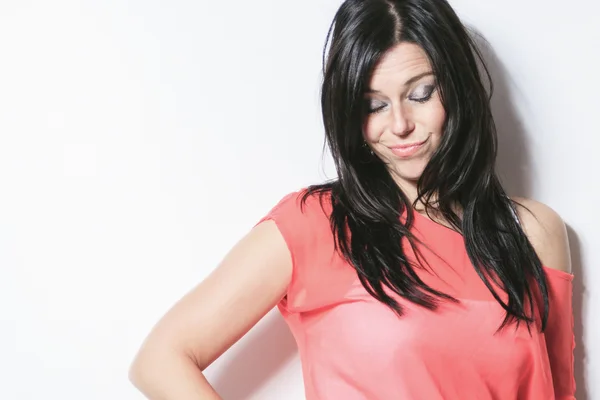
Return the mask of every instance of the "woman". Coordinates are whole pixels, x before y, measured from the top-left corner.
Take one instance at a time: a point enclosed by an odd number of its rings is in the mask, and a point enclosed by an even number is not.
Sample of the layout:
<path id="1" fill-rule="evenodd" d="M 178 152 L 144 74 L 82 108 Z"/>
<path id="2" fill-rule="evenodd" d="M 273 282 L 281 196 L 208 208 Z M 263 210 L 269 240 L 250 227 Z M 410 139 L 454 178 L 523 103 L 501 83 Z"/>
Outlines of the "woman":
<path id="1" fill-rule="evenodd" d="M 331 400 L 452 399 L 548 400 L 574 398 L 572 309 L 572 277 L 565 225 L 553 210 L 532 200 L 507 198 L 495 172 L 496 134 L 489 101 L 477 64 L 480 56 L 459 19 L 445 0 L 345 0 L 335 17 L 324 73 L 322 105 L 327 142 L 337 166 L 338 180 L 287 195 L 228 255 L 210 276 L 169 311 L 148 336 L 131 369 L 131 380 L 151 399 L 219 399 L 201 372 L 277 304 L 296 338 L 302 362 L 307 399 Z"/>

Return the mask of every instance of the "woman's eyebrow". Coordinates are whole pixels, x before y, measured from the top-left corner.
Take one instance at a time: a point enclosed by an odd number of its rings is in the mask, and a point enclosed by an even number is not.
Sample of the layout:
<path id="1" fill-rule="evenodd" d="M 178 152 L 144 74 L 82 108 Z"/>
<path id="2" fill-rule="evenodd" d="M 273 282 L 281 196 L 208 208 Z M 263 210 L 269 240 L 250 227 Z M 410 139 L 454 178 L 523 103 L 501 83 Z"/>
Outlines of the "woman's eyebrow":
<path id="1" fill-rule="evenodd" d="M 407 80 L 404 84 L 404 86 L 408 86 L 421 79 L 426 76 L 433 75 L 433 71 L 428 71 L 423 73 L 422 73 L 415 76 Z M 376 90 L 369 88 L 365 93 L 370 94 L 381 93 L 377 90 Z"/>

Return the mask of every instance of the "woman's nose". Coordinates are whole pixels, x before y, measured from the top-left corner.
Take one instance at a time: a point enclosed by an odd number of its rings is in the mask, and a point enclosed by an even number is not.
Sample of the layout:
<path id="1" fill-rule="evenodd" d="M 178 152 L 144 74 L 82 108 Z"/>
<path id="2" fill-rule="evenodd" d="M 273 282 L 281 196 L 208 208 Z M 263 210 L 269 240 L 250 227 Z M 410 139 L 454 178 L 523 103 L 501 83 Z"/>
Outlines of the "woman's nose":
<path id="1" fill-rule="evenodd" d="M 392 113 L 391 129 L 392 133 L 398 136 L 405 136 L 409 134 L 414 129 L 414 125 L 412 121 L 408 112 L 402 107 L 394 107 Z"/>

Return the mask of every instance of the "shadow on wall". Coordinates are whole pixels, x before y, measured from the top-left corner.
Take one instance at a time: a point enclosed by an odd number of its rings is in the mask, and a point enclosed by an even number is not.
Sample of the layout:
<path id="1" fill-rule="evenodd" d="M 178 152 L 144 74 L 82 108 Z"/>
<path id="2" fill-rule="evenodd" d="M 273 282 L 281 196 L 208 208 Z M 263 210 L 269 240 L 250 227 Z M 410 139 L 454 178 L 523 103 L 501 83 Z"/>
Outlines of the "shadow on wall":
<path id="1" fill-rule="evenodd" d="M 494 86 L 494 93 L 491 103 L 493 113 L 498 132 L 498 148 L 497 171 L 508 194 L 512 196 L 533 197 L 533 172 L 531 166 L 530 148 L 524 126 L 512 103 L 511 90 L 515 90 L 508 73 L 489 44 L 477 30 L 470 25 L 469 29 L 488 67 Z M 584 330 L 582 319 L 585 292 L 583 270 L 581 263 L 581 250 L 577 235 L 571 227 L 567 227 L 572 257 L 572 271 L 574 275 L 573 290 L 574 328 L 576 345 L 575 354 L 575 378 L 577 386 L 577 400 L 588 400 L 585 378 L 585 350 L 583 342 Z"/>
<path id="2" fill-rule="evenodd" d="M 260 323 L 258 331 L 252 330 L 248 340 L 243 341 L 241 349 L 225 363 L 220 366 L 222 372 L 211 380 L 211 384 L 223 399 L 232 400 L 250 400 L 259 389 L 285 365 L 297 355 L 297 347 L 294 339 L 286 323 L 278 312 L 270 312 L 264 321 Z"/>

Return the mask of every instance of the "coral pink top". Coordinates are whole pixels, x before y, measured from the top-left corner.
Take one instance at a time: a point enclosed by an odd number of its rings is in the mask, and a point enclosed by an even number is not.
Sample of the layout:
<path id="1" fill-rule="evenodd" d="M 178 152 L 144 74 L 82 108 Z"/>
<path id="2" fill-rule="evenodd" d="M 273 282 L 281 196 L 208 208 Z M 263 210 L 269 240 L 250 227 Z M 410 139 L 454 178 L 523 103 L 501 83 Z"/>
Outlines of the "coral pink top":
<path id="1" fill-rule="evenodd" d="M 310 197 L 302 212 L 299 204 L 301 191 L 288 195 L 260 221 L 273 219 L 287 243 L 293 259 L 293 276 L 286 295 L 278 306 L 297 342 L 302 365 L 306 398 L 310 400 L 383 400 L 402 399 L 435 400 L 525 400 L 574 399 L 573 351 L 574 347 L 572 305 L 572 275 L 554 269 L 544 268 L 548 277 L 550 297 L 550 317 L 544 334 L 535 329 L 529 333 L 525 324 L 513 325 L 495 334 L 506 314 L 478 276 L 468 258 L 462 235 L 415 212 L 414 233 L 431 248 L 419 248 L 433 270 L 417 269 L 418 274 L 427 284 L 460 300 L 459 304 L 443 302 L 437 310 L 429 311 L 394 295 L 406 312 L 402 317 L 369 295 L 361 284 L 354 269 L 334 251 L 334 240 L 329 226 L 330 201 L 324 201 L 324 212 L 316 196 Z"/>

